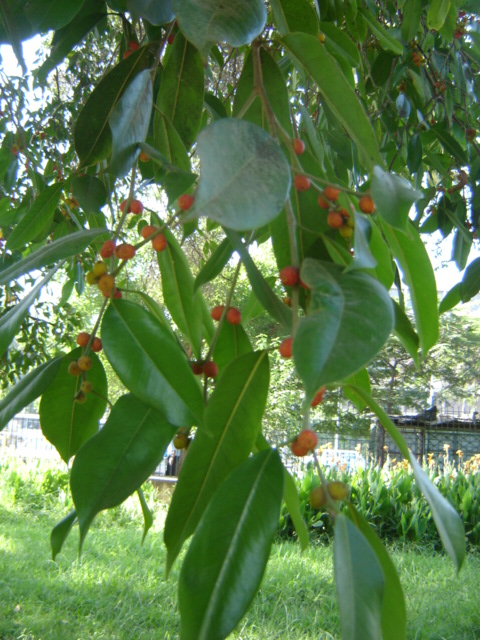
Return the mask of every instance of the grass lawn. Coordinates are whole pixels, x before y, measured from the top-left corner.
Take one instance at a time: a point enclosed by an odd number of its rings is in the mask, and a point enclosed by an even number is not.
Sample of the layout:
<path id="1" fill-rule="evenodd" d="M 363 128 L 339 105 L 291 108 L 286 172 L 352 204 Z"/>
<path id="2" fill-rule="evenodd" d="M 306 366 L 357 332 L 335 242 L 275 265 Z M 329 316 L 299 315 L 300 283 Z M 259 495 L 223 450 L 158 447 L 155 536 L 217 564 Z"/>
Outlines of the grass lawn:
<path id="1" fill-rule="evenodd" d="M 133 523 L 116 524 L 110 516 L 100 516 L 87 537 L 81 561 L 77 559 L 78 530 L 74 529 L 56 563 L 50 559 L 49 538 L 50 528 L 61 518 L 58 514 L 31 512 L 6 505 L 0 507 L 0 640 L 76 640 L 99 639 L 122 640 L 167 640 L 179 637 L 175 586 L 180 564 L 175 565 L 169 580 L 164 579 L 165 554 L 159 522 L 141 547 L 141 528 Z M 280 544 L 275 546 L 261 589 L 248 614 L 231 637 L 237 640 L 286 639 L 326 640 L 340 637 L 333 579 L 331 548 L 312 548 L 302 554 L 295 544 Z M 408 614 L 408 638 L 412 640 L 475 640 L 480 638 L 480 599 L 478 595 L 480 572 L 480 556 L 471 554 L 458 577 L 449 558 L 427 551 L 407 547 L 392 552 L 406 595 Z"/>

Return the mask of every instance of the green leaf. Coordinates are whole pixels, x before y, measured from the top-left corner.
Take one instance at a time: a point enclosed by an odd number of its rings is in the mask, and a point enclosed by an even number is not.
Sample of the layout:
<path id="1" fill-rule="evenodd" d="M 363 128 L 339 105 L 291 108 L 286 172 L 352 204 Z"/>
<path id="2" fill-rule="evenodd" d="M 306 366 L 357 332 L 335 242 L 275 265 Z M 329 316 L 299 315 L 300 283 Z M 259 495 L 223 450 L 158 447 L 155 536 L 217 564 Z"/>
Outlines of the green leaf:
<path id="1" fill-rule="evenodd" d="M 353 505 L 349 505 L 350 512 L 350 516 L 355 525 L 365 538 L 381 566 L 385 581 L 385 586 L 382 607 L 381 623 L 382 625 L 382 638 L 385 640 L 406 640 L 406 610 L 405 599 L 399 578 L 394 565 L 388 553 L 373 529 L 365 518 L 357 511 Z"/>
<path id="2" fill-rule="evenodd" d="M 140 487 L 137 491 L 144 519 L 144 528 L 142 538 L 142 545 L 144 541 L 148 532 L 153 525 L 154 517 L 153 519 L 153 514 L 148 505 L 146 501 L 145 496 L 141 488 Z"/>
<path id="3" fill-rule="evenodd" d="M 413 202 L 423 197 L 422 193 L 412 188 L 411 184 L 405 179 L 401 177 L 384 170 L 380 166 L 375 166 L 373 172 L 371 186 L 371 194 L 380 216 L 393 227 L 402 231 L 406 231 L 408 220 L 409 212 Z"/>
<path id="4" fill-rule="evenodd" d="M 99 421 L 102 417 L 106 409 L 107 381 L 103 366 L 96 353 L 89 353 L 92 363 L 92 367 L 86 374 L 86 379 L 92 382 L 95 393 L 88 394 L 85 403 L 78 403 L 74 399 L 80 389 L 82 381 L 82 376 L 73 376 L 68 373 L 68 366 L 83 354 L 83 349 L 79 347 L 62 358 L 56 377 L 44 393 L 41 400 L 39 410 L 41 428 L 44 435 L 51 444 L 56 448 L 62 459 L 66 462 L 75 455 L 83 444 L 96 433 L 99 427 Z"/>
<path id="5" fill-rule="evenodd" d="M 166 117 L 176 130 L 187 148 L 191 147 L 196 138 L 200 126 L 204 102 L 204 68 L 201 56 L 195 47 L 186 40 L 181 33 L 177 33 L 163 75 L 156 103 L 157 107 Z"/>
<path id="6" fill-rule="evenodd" d="M 139 296 L 142 300 L 147 309 L 156 319 L 159 322 L 168 330 L 173 338 L 175 338 L 175 335 L 171 327 L 170 321 L 166 317 L 163 308 L 152 298 L 142 291 L 138 290 L 133 290 L 129 289 L 130 292 L 135 294 Z"/>
<path id="7" fill-rule="evenodd" d="M 404 49 L 402 43 L 393 36 L 390 32 L 391 31 L 384 28 L 375 17 L 374 18 L 369 10 L 360 8 L 359 13 L 366 21 L 371 32 L 377 39 L 381 47 L 386 51 L 390 51 L 399 56 L 403 55 Z"/>
<path id="8" fill-rule="evenodd" d="M 309 258 L 304 260 L 301 272 L 301 278 L 311 291 L 309 315 L 300 319 L 294 338 L 293 353 L 297 370 L 304 383 L 306 394 L 306 402 L 310 402 L 317 390 L 323 385 L 340 381 L 365 366 L 381 348 L 388 337 L 393 327 L 393 307 L 387 291 L 376 280 L 361 272 L 342 273 L 341 269 L 330 263 L 323 263 Z"/>
<path id="9" fill-rule="evenodd" d="M 156 0 L 128 0 L 128 10 L 136 17 L 140 17 L 147 21 L 153 25 L 161 25 L 166 24 L 174 20 L 175 16 L 172 4 L 172 0 L 163 0 L 159 2 Z"/>
<path id="10" fill-rule="evenodd" d="M 394 256 L 402 272 L 404 281 L 409 288 L 421 348 L 423 355 L 437 342 L 439 330 L 438 321 L 436 282 L 433 269 L 425 247 L 417 231 L 411 223 L 408 227 L 409 235 L 399 232 L 385 224 L 382 225 L 385 236 Z"/>
<path id="11" fill-rule="evenodd" d="M 50 542 L 52 553 L 52 560 L 55 561 L 56 557 L 61 550 L 65 541 L 77 519 L 75 509 L 68 514 L 58 523 L 52 529 L 50 537 Z"/>
<path id="12" fill-rule="evenodd" d="M 270 4 L 274 21 L 281 36 L 283 36 L 290 32 L 305 32 L 316 36 L 318 32 L 318 23 L 317 16 L 313 7 L 307 0 L 271 0 Z"/>
<path id="13" fill-rule="evenodd" d="M 152 315 L 137 304 L 124 300 L 113 300 L 109 306 L 103 318 L 101 335 L 105 354 L 120 379 L 131 392 L 141 400 L 163 414 L 170 423 L 180 427 L 201 423 L 203 414 L 203 400 L 201 391 L 188 362 L 186 355 L 167 329 Z"/>
<path id="14" fill-rule="evenodd" d="M 423 147 L 421 139 L 419 135 L 415 133 L 410 139 L 408 143 L 407 164 L 408 168 L 411 173 L 416 173 L 420 168 L 423 156 Z"/>
<path id="15" fill-rule="evenodd" d="M 233 325 L 224 321 L 217 337 L 217 341 L 214 348 L 212 356 L 219 368 L 220 373 L 232 360 L 236 360 L 239 356 L 252 351 L 252 347 L 249 339 L 242 325 Z"/>
<path id="16" fill-rule="evenodd" d="M 105 230 L 93 229 L 95 230 L 82 231 L 76 232 L 63 237 L 29 254 L 23 259 L 0 271 L 0 285 L 4 285 L 21 276 L 34 270 L 39 269 L 49 264 L 72 256 L 80 253 L 94 240 L 105 234 Z"/>
<path id="17" fill-rule="evenodd" d="M 308 529 L 301 512 L 300 501 L 295 481 L 287 469 L 284 469 L 284 493 L 283 497 L 288 511 L 292 519 L 293 524 L 295 528 L 301 548 L 304 550 L 309 546 L 309 538 Z"/>
<path id="18" fill-rule="evenodd" d="M 461 282 L 459 291 L 462 302 L 467 302 L 473 298 L 480 290 L 480 258 L 476 258 L 468 265 L 465 271 Z"/>
<path id="19" fill-rule="evenodd" d="M 205 412 L 205 429 L 199 429 L 190 445 L 170 506 L 165 524 L 164 538 L 168 553 L 167 558 L 167 570 L 170 569 L 184 542 L 194 531 L 209 501 L 223 479 L 236 467 L 246 460 L 254 445 L 265 407 L 269 383 L 268 352 L 256 352 L 243 355 L 231 362 L 219 376 Z"/>
<path id="20" fill-rule="evenodd" d="M 190 42 L 192 42 L 201 53 L 203 58 L 206 59 L 211 46 L 219 41 L 225 42 L 235 47 L 239 47 L 250 42 L 261 33 L 266 22 L 267 14 L 263 0 L 231 0 L 226 4 L 220 0 L 205 0 L 200 3 L 195 0 L 174 0 L 174 7 L 178 23 L 180 28 Z"/>
<path id="21" fill-rule="evenodd" d="M 400 340 L 406 350 L 411 356 L 418 367 L 419 362 L 418 357 L 419 342 L 419 338 L 412 325 L 408 317 L 398 303 L 394 299 L 395 317 L 395 324 L 394 331 L 396 335 Z"/>
<path id="22" fill-rule="evenodd" d="M 439 314 L 442 314 L 450 310 L 462 301 L 461 294 L 461 283 L 457 283 L 456 285 L 449 290 L 440 303 L 439 308 Z"/>
<path id="23" fill-rule="evenodd" d="M 109 120 L 112 138 L 112 155 L 109 167 L 109 171 L 117 177 L 124 177 L 131 168 L 140 152 L 136 144 L 145 141 L 149 128 L 153 99 L 153 88 L 150 69 L 139 73 L 130 83 L 112 110 Z"/>
<path id="24" fill-rule="evenodd" d="M 320 22 L 320 28 L 325 37 L 325 42 L 324 44 L 336 54 L 342 57 L 349 63 L 351 67 L 360 68 L 361 64 L 360 54 L 355 44 L 347 34 L 330 22 Z"/>
<path id="25" fill-rule="evenodd" d="M 80 528 L 80 548 L 96 514 L 105 509 L 119 505 L 145 482 L 157 466 L 176 431 L 175 427 L 168 423 L 163 415 L 131 394 L 127 394 L 119 398 L 113 407 L 105 424 L 100 431 L 83 446 L 76 455 L 71 471 L 70 486 Z"/>
<path id="26" fill-rule="evenodd" d="M 289 34 L 283 38 L 286 47 L 304 68 L 317 84 L 318 90 L 338 122 L 344 127 L 363 155 L 368 166 L 375 164 L 382 164 L 375 133 L 362 105 L 335 59 L 326 51 L 324 46 L 315 37 L 305 34 Z M 334 77 L 336 82 L 331 82 Z"/>
<path id="27" fill-rule="evenodd" d="M 454 235 L 452 253 L 452 258 L 460 272 L 465 269 L 470 252 L 473 242 L 473 237 L 462 228 L 457 228 Z"/>
<path id="28" fill-rule="evenodd" d="M 97 212 L 107 203 L 107 193 L 103 182 L 94 176 L 86 175 L 87 174 L 75 177 L 72 181 L 72 191 L 73 195 L 77 200 L 81 208 L 87 213 L 92 213 Z"/>
<path id="29" fill-rule="evenodd" d="M 376 267 L 377 263 L 369 247 L 369 237 L 371 236 L 372 226 L 369 220 L 360 214 L 355 213 L 354 218 L 355 222 L 354 245 L 354 258 L 346 267 L 345 271 L 351 271 L 357 269 L 370 269 Z"/>
<path id="30" fill-rule="evenodd" d="M 343 382 L 342 390 L 346 398 L 356 407 L 358 411 L 363 411 L 367 406 L 365 402 L 355 394 L 350 391 L 349 385 L 361 388 L 369 394 L 371 391 L 370 377 L 367 369 L 362 369 L 351 376 L 350 376 Z"/>
<path id="31" fill-rule="evenodd" d="M 0 316 L 0 354 L 4 354 L 15 336 L 19 328 L 27 314 L 30 307 L 40 294 L 42 289 L 54 275 L 58 269 L 59 265 L 48 272 L 46 276 L 39 281 L 22 300 L 9 309 L 4 315 Z"/>
<path id="32" fill-rule="evenodd" d="M 453 136 L 448 131 L 444 123 L 438 123 L 430 128 L 430 133 L 435 135 L 447 153 L 451 155 L 459 162 L 466 165 L 468 162 L 466 152 Z"/>
<path id="33" fill-rule="evenodd" d="M 276 451 L 271 449 L 256 454 L 237 469 L 219 487 L 201 521 L 183 563 L 179 583 L 179 605 L 181 617 L 181 640 L 221 640 L 227 637 L 245 613 L 259 588 L 269 556 L 279 517 L 283 487 L 283 466 Z"/>
<path id="34" fill-rule="evenodd" d="M 376 266 L 373 271 L 375 276 L 388 291 L 394 283 L 394 265 L 389 247 L 385 241 L 382 234 L 375 221 L 371 221 L 371 235 L 369 243 L 370 250 L 376 262 Z"/>
<path id="35" fill-rule="evenodd" d="M 429 7 L 427 14 L 427 25 L 428 29 L 433 30 L 440 30 L 444 23 L 446 19 L 450 8 L 451 0 L 430 0 Z"/>
<path id="36" fill-rule="evenodd" d="M 381 565 L 374 551 L 365 537 L 345 515 L 341 514 L 336 518 L 334 545 L 334 568 L 341 627 L 343 640 L 355 640 L 378 639 L 382 638 L 382 604 L 384 595 L 385 581 Z"/>
<path id="37" fill-rule="evenodd" d="M 291 178 L 289 165 L 277 142 L 260 128 L 249 122 L 233 119 L 216 120 L 199 134 L 197 142 L 197 150 L 201 165 L 201 176 L 193 207 L 183 219 L 191 220 L 197 217 L 205 216 L 231 229 L 240 230 L 256 229 L 266 224 L 276 217 L 281 210 L 288 196 Z"/>
<path id="38" fill-rule="evenodd" d="M 109 124 L 109 120 L 115 105 L 130 82 L 142 71 L 149 67 L 152 55 L 149 47 L 141 47 L 121 62 L 105 75 L 92 92 L 80 113 L 76 122 L 74 132 L 74 138 L 75 148 L 79 157 L 81 166 L 94 164 L 103 160 L 110 155 L 112 144 L 112 138 Z"/>
<path id="39" fill-rule="evenodd" d="M 29 242 L 38 238 L 43 240 L 49 229 L 53 220 L 54 213 L 59 201 L 61 192 L 64 188 L 64 184 L 55 184 L 45 188 L 33 202 L 29 210 L 16 226 L 7 241 L 7 248 L 11 250 L 22 249 Z"/>
<path id="40" fill-rule="evenodd" d="M 202 284 L 209 282 L 219 275 L 229 260 L 233 252 L 233 248 L 228 238 L 224 238 L 220 244 L 216 248 L 198 273 L 194 285 L 195 292 Z"/>
<path id="41" fill-rule="evenodd" d="M 226 234 L 231 243 L 240 256 L 248 276 L 253 291 L 263 306 L 282 326 L 285 330 L 290 331 L 292 324 L 292 316 L 291 312 L 288 308 L 276 295 L 268 283 L 258 269 L 249 254 L 247 248 L 242 241 L 239 235 L 226 229 Z"/>
<path id="42" fill-rule="evenodd" d="M 50 385 L 56 376 L 61 363 L 61 358 L 55 358 L 39 366 L 20 379 L 8 394 L 3 397 L 0 401 L 0 430 L 4 428 L 11 419 L 18 413 L 41 395 Z"/>
<path id="43" fill-rule="evenodd" d="M 83 4 L 83 0 L 70 0 L 68 3 L 63 0 L 31 0 L 25 7 L 25 13 L 34 27 L 36 33 L 45 33 L 46 31 L 55 30 L 65 26 L 78 14 Z"/>
<path id="44" fill-rule="evenodd" d="M 421 0 L 406 0 L 403 10 L 403 19 L 401 27 L 401 32 L 403 40 L 408 43 L 414 39 L 420 25 L 420 19 L 422 11 L 422 4 Z"/>

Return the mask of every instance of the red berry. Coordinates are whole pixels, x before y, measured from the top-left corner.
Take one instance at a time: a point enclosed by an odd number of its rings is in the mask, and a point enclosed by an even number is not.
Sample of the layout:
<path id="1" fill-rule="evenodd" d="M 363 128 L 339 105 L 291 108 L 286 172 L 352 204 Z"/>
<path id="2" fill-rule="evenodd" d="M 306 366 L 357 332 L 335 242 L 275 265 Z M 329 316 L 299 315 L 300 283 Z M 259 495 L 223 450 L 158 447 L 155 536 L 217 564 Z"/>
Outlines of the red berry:
<path id="1" fill-rule="evenodd" d="M 104 259 L 110 258 L 114 254 L 116 245 L 114 240 L 108 240 L 106 241 L 105 241 L 100 250 L 100 256 Z"/>
<path id="2" fill-rule="evenodd" d="M 340 190 L 331 186 L 326 186 L 323 192 L 323 193 L 325 197 L 329 200 L 334 202 L 337 200 L 340 193 Z"/>
<path id="3" fill-rule="evenodd" d="M 240 310 L 234 307 L 229 307 L 226 314 L 226 321 L 233 325 L 236 325 L 241 324 L 242 319 Z"/>
<path id="4" fill-rule="evenodd" d="M 293 337 L 286 337 L 280 344 L 278 348 L 279 351 L 282 357 L 287 358 L 291 358 L 292 356 Z"/>
<path id="5" fill-rule="evenodd" d="M 218 374 L 218 366 L 215 362 L 211 361 L 209 361 L 204 363 L 203 368 L 203 372 L 206 378 L 215 378 Z"/>
<path id="6" fill-rule="evenodd" d="M 291 443 L 290 447 L 292 452 L 295 456 L 302 457 L 308 454 L 309 450 L 301 445 L 298 441 L 299 440 L 295 440 Z"/>
<path id="7" fill-rule="evenodd" d="M 218 305 L 213 308 L 212 309 L 210 314 L 213 320 L 218 321 L 219 321 L 223 313 L 224 307 L 225 309 L 224 305 Z"/>
<path id="8" fill-rule="evenodd" d="M 296 286 L 299 282 L 299 269 L 294 266 L 287 266 L 282 268 L 279 275 L 281 281 L 284 286 Z"/>
<path id="9" fill-rule="evenodd" d="M 165 234 L 160 233 L 152 239 L 151 244 L 152 242 L 152 248 L 157 252 L 161 252 L 165 250 L 167 246 L 167 241 L 164 235 Z"/>
<path id="10" fill-rule="evenodd" d="M 321 195 L 319 195 L 317 199 L 317 201 L 318 203 L 321 208 L 326 210 L 330 209 L 330 203 Z"/>
<path id="11" fill-rule="evenodd" d="M 359 205 L 360 211 L 361 211 L 365 214 L 372 214 L 375 210 L 375 205 L 370 195 L 366 194 L 361 197 L 359 201 Z"/>
<path id="12" fill-rule="evenodd" d="M 130 244 L 124 243 L 126 244 L 121 244 L 116 247 L 115 251 L 115 255 L 118 259 L 125 260 L 131 259 L 135 254 L 136 251 L 134 246 Z"/>
<path id="13" fill-rule="evenodd" d="M 294 179 L 294 186 L 296 190 L 300 192 L 308 190 L 310 187 L 310 180 L 307 176 L 301 175 L 296 175 Z"/>
<path id="14" fill-rule="evenodd" d="M 113 298 L 120 299 L 123 297 L 122 294 L 122 292 L 116 288 L 115 288 L 113 292 Z"/>
<path id="15" fill-rule="evenodd" d="M 309 429 L 304 429 L 297 437 L 297 441 L 300 446 L 307 449 L 309 451 L 313 450 L 317 446 L 318 438 L 315 432 Z"/>
<path id="16" fill-rule="evenodd" d="M 138 42 L 134 41 L 129 41 L 128 45 L 128 49 L 131 51 L 134 51 L 138 50 L 139 46 Z"/>
<path id="17" fill-rule="evenodd" d="M 300 155 L 304 153 L 305 149 L 305 143 L 300 139 L 299 138 L 295 138 L 294 140 L 293 138 L 293 148 L 294 152 L 296 155 Z"/>
<path id="18" fill-rule="evenodd" d="M 95 337 L 92 342 L 91 348 L 93 352 L 97 352 L 101 351 L 103 347 L 101 339 L 97 337 Z"/>
<path id="19" fill-rule="evenodd" d="M 129 205 L 128 212 L 138 215 L 142 213 L 144 208 L 142 202 L 136 199 L 132 199 Z M 123 212 L 125 208 L 127 202 L 125 199 L 120 205 L 120 210 Z"/>
<path id="20" fill-rule="evenodd" d="M 178 199 L 178 205 L 180 209 L 186 211 L 190 209 L 194 203 L 194 196 L 187 194 L 182 194 Z"/>
<path id="21" fill-rule="evenodd" d="M 314 397 L 311 403 L 311 406 L 314 407 L 318 405 L 322 402 L 324 394 L 326 389 L 323 385 L 317 392 Z"/>
<path id="22" fill-rule="evenodd" d="M 191 362 L 192 373 L 193 371 L 194 375 L 199 375 L 203 374 L 203 364 L 198 362 L 193 362 L 192 364 Z"/>
<path id="23" fill-rule="evenodd" d="M 336 211 L 331 211 L 328 213 L 327 220 L 327 224 L 333 229 L 338 229 L 343 226 L 344 220 L 343 222 L 343 217 L 340 212 Z"/>
<path id="24" fill-rule="evenodd" d="M 79 346 L 85 347 L 88 343 L 91 335 L 86 332 L 80 332 L 77 336 L 76 341 Z"/>
<path id="25" fill-rule="evenodd" d="M 173 44 L 175 37 L 175 35 L 173 34 L 169 34 L 167 41 L 169 45 Z"/>
<path id="26" fill-rule="evenodd" d="M 140 233 L 143 238 L 146 239 L 149 237 L 159 229 L 155 226 L 151 225 L 146 225 L 141 229 Z"/>

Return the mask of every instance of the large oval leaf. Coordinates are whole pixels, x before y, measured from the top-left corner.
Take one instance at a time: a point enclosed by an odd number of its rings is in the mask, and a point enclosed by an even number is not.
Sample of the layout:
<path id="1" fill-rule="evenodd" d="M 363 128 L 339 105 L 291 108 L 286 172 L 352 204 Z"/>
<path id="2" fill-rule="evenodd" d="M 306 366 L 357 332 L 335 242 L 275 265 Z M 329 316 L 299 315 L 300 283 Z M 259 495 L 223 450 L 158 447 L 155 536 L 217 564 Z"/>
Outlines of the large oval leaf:
<path id="1" fill-rule="evenodd" d="M 86 403 L 78 403 L 74 399 L 80 389 L 82 381 L 82 376 L 73 376 L 68 373 L 68 365 L 79 358 L 83 352 L 83 348 L 77 348 L 69 354 L 63 357 L 56 377 L 42 396 L 39 409 L 40 423 L 43 434 L 55 447 L 64 461 L 68 461 L 90 437 L 96 433 L 99 427 L 99 421 L 106 410 L 107 380 L 103 366 L 95 352 L 89 354 L 92 360 L 92 367 L 86 374 L 87 379 L 92 382 L 95 393 L 88 394 Z"/>
<path id="2" fill-rule="evenodd" d="M 202 423 L 203 400 L 201 391 L 183 351 L 167 329 L 152 315 L 140 306 L 129 301 L 115 300 L 110 305 L 103 318 L 101 335 L 105 353 L 116 373 L 128 389 L 140 399 L 163 414 L 170 423 L 180 426 Z"/>
<path id="3" fill-rule="evenodd" d="M 356 372 L 368 363 L 381 348 L 392 330 L 394 321 L 393 305 L 387 292 L 380 283 L 366 274 L 358 272 L 342 273 L 341 269 L 327 263 L 323 263 L 307 258 L 302 265 L 301 277 L 311 290 L 311 301 L 309 309 L 309 315 L 301 319 L 294 337 L 293 352 L 298 373 L 303 380 L 306 391 L 306 401 L 310 400 L 318 389 L 323 385 L 339 381 Z"/>
<path id="4" fill-rule="evenodd" d="M 205 415 L 205 429 L 199 429 L 189 448 L 170 506 L 165 525 L 164 537 L 168 552 L 167 569 L 171 567 L 184 542 L 194 531 L 209 501 L 221 482 L 230 472 L 247 458 L 254 445 L 265 407 L 269 382 L 268 356 L 266 352 L 258 352 L 244 355 L 231 363 L 218 378 L 215 389 L 208 403 Z"/>
<path id="5" fill-rule="evenodd" d="M 241 324 L 233 325 L 227 322 L 223 322 L 222 326 L 217 336 L 217 341 L 213 353 L 213 360 L 217 363 L 220 372 L 233 360 L 237 359 L 239 356 L 252 351 L 252 347 L 247 334 Z"/>
<path id="6" fill-rule="evenodd" d="M 200 2 L 196 0 L 174 0 L 174 8 L 179 25 L 185 35 L 199 50 L 205 59 L 212 45 L 219 41 L 223 41 L 235 47 L 239 47 L 252 41 L 262 30 L 265 24 L 267 15 L 263 0 L 230 0 L 226 2 L 219 0 L 204 0 Z"/>
<path id="7" fill-rule="evenodd" d="M 193 209 L 185 219 L 202 216 L 206 216 L 229 228 L 237 230 L 255 229 L 268 223 L 281 211 L 289 192 L 291 176 L 288 162 L 276 141 L 264 131 L 252 123 L 233 119 L 218 120 L 202 131 L 198 137 L 197 149 L 201 164 L 201 175 Z"/>
<path id="8" fill-rule="evenodd" d="M 258 589 L 269 557 L 271 546 L 278 524 L 283 488 L 283 466 L 276 451 L 271 449 L 259 453 L 245 462 L 224 481 L 214 496 L 200 523 L 183 563 L 179 583 L 179 604 L 181 616 L 181 640 L 222 640 L 228 636 L 245 613 Z"/>
<path id="9" fill-rule="evenodd" d="M 406 231 L 408 220 L 409 212 L 413 203 L 417 200 L 423 197 L 422 193 L 412 188 L 411 184 L 404 178 L 383 170 L 381 167 L 375 165 L 372 177 L 371 190 L 372 196 L 377 208 L 379 215 L 392 226 L 402 231 Z"/>
<path id="10" fill-rule="evenodd" d="M 157 466 L 177 429 L 167 422 L 162 414 L 129 393 L 117 400 L 105 424 L 100 431 L 83 446 L 76 456 L 72 467 L 70 483 L 72 495 L 80 528 L 81 545 L 96 514 L 102 510 L 116 506 L 122 502 L 144 483 Z"/>

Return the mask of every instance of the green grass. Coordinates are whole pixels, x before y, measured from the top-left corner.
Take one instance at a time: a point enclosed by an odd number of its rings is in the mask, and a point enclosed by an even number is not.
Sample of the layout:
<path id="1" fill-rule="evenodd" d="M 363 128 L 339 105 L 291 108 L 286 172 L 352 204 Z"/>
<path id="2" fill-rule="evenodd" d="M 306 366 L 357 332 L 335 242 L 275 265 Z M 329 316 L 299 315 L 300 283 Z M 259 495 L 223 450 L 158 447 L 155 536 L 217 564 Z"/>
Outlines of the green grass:
<path id="1" fill-rule="evenodd" d="M 0 640 L 85 640 L 89 639 L 132 640 L 172 639 L 178 637 L 179 628 L 176 601 L 176 583 L 179 567 L 177 562 L 169 579 L 165 579 L 165 552 L 161 532 L 161 517 L 141 546 L 142 528 L 126 517 L 120 524 L 107 515 L 99 518 L 87 537 L 81 561 L 77 557 L 78 531 L 74 530 L 54 563 L 50 558 L 49 533 L 61 514 L 20 508 L 4 503 L 0 510 Z M 262 586 L 248 614 L 231 637 L 236 640 L 285 639 L 323 640 L 340 638 L 332 570 L 331 547 L 315 547 L 302 554 L 295 544 L 285 543 L 275 546 Z M 480 575 L 480 557 L 471 554 L 458 577 L 449 559 L 429 551 L 406 547 L 392 551 L 406 595 L 408 614 L 408 638 L 412 640 L 474 640 L 480 637 L 480 601 L 478 597 L 478 579 Z"/>

